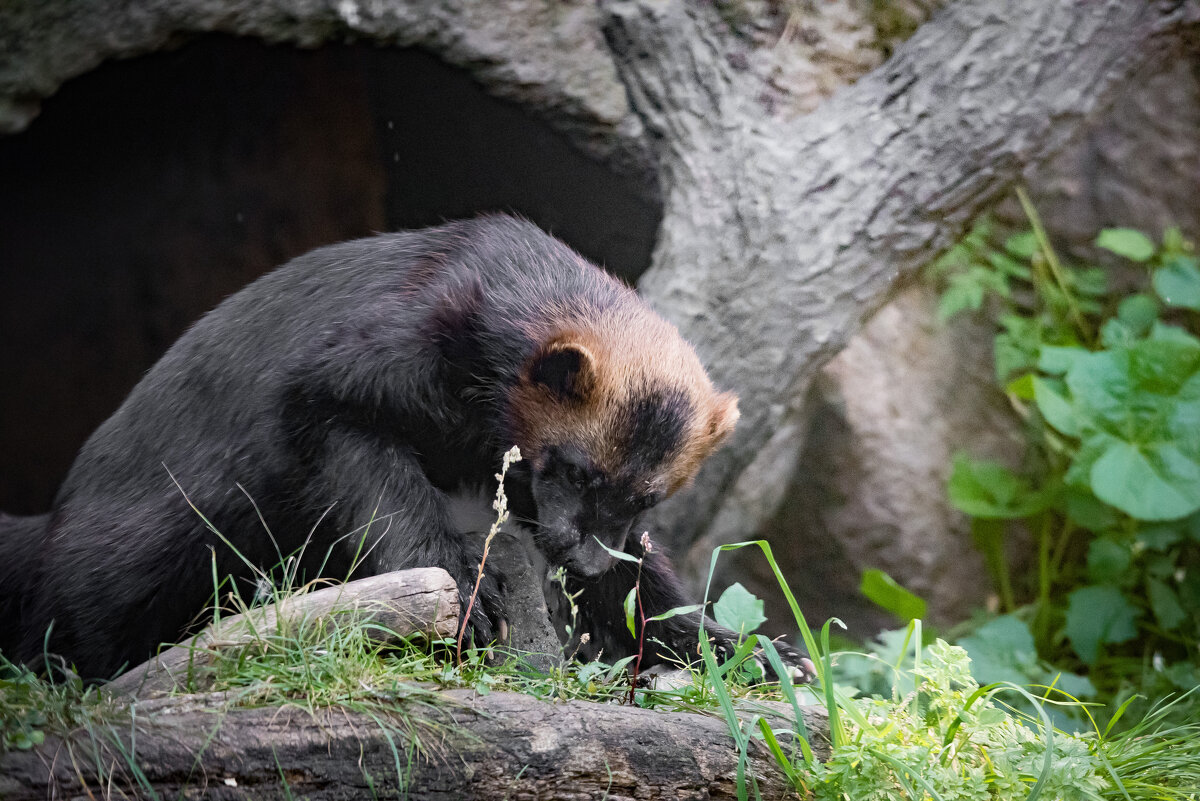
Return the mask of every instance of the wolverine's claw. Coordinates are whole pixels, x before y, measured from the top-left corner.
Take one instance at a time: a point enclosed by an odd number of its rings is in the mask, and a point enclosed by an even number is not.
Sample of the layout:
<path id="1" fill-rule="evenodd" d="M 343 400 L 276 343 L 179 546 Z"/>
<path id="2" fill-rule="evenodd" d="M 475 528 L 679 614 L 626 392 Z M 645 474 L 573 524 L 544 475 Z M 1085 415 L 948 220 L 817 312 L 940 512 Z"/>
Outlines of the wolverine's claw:
<path id="1" fill-rule="evenodd" d="M 809 658 L 805 657 L 800 659 L 799 665 L 791 666 L 788 671 L 793 683 L 802 684 L 806 684 L 811 683 L 816 676 L 816 672 L 814 663 Z"/>

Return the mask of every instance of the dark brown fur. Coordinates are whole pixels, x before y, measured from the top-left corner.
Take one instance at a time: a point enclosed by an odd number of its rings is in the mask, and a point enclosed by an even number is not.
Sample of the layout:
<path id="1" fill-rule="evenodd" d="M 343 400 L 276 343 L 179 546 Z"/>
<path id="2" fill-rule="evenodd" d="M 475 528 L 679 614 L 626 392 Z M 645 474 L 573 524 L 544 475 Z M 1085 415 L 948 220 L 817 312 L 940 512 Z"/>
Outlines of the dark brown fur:
<path id="1" fill-rule="evenodd" d="M 463 489 L 491 491 L 500 454 L 516 443 L 527 457 L 511 474 L 511 507 L 552 563 L 565 566 L 583 588 L 589 624 L 613 657 L 632 648 L 620 604 L 632 579 L 599 544 L 641 555 L 631 531 L 639 513 L 684 485 L 737 421 L 736 399 L 715 390 L 690 347 L 630 290 L 527 222 L 497 215 L 421 231 L 385 235 L 317 250 L 263 277 L 210 312 L 177 342 L 83 447 L 47 517 L 0 520 L 0 619 L 0 649 L 22 661 L 38 663 L 44 643 L 89 678 L 105 678 L 190 629 L 212 601 L 212 571 L 233 578 L 229 588 L 252 593 L 257 577 L 245 562 L 267 571 L 290 553 L 302 553 L 301 578 L 340 578 L 425 565 L 443 566 L 457 581 L 464 599 L 471 593 L 479 558 L 477 537 L 454 527 L 448 497 Z M 667 562 L 655 554 L 642 578 L 648 615 L 685 603 Z M 469 620 L 476 635 L 489 640 L 503 614 L 500 587 L 489 575 Z M 652 658 L 694 650 L 700 618 L 693 616 L 655 625 L 664 646 Z M 716 629 L 720 645 L 733 636 Z"/>

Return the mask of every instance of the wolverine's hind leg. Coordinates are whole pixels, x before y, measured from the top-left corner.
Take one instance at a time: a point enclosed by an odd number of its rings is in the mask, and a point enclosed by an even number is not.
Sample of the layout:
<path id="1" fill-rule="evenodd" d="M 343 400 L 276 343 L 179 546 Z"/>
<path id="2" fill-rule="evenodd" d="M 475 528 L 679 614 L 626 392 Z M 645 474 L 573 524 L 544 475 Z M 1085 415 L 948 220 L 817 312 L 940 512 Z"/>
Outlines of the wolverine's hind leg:
<path id="1" fill-rule="evenodd" d="M 319 538 L 329 547 L 336 548 L 338 560 L 350 562 L 355 576 L 371 575 L 414 567 L 436 566 L 447 570 L 459 586 L 460 610 L 465 611 L 476 582 L 480 558 L 479 545 L 475 539 L 453 528 L 447 496 L 429 482 L 411 449 L 385 441 L 359 429 L 341 428 L 328 433 L 307 485 L 307 503 L 320 503 L 328 510 L 321 528 L 335 534 Z M 478 643 L 490 642 L 503 619 L 501 584 L 493 570 L 486 571 L 470 616 L 470 626 Z"/>

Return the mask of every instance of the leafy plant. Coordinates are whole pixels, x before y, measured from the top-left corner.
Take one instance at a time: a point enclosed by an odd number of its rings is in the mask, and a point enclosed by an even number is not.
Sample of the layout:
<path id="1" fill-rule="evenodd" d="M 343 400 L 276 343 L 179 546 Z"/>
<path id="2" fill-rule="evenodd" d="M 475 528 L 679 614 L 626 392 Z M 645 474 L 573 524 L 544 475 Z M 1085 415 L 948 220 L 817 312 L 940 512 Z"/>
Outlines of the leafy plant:
<path id="1" fill-rule="evenodd" d="M 463 641 L 482 581 L 485 575 L 484 570 L 490 550 L 491 544 L 503 525 L 507 522 L 509 515 L 504 483 L 508 471 L 512 464 L 521 461 L 522 456 L 518 447 L 513 445 L 503 456 L 501 470 L 495 477 L 498 484 L 494 500 L 492 505 L 497 514 L 485 538 L 475 584 L 463 614 L 455 646 L 456 660 L 461 664 Z"/>
<path id="2" fill-rule="evenodd" d="M 1153 696 L 1197 686 L 1197 643 L 1200 638 L 1200 337 L 1200 259 L 1178 230 L 1168 230 L 1159 244 L 1136 230 L 1117 228 L 1101 231 L 1095 245 L 1112 253 L 1124 278 L 1114 290 L 1102 268 L 1065 264 L 1054 251 L 1028 198 L 1019 192 L 1031 229 L 999 240 L 995 227 L 984 221 L 932 269 L 943 287 L 940 315 L 985 309 L 996 319 L 995 377 L 1026 424 L 1029 448 L 1022 471 L 962 455 L 956 457 L 948 489 L 951 502 L 972 518 L 972 531 L 986 558 L 1008 621 L 980 629 L 974 636 L 975 651 L 998 653 L 1027 621 L 1037 658 L 1021 669 L 1032 680 L 1047 662 L 1066 668 L 1063 677 L 1086 673 L 1102 699 L 1119 700 L 1137 691 Z M 1010 539 L 1024 530 L 1036 542 L 1037 566 L 1033 582 L 1020 581 L 1009 564 Z"/>
<path id="3" fill-rule="evenodd" d="M 1033 652 L 1033 638 L 1022 622 L 1002 617 L 978 632 L 978 642 L 1013 648 L 1020 667 L 1009 678 L 981 685 L 973 671 L 1004 670 L 1010 657 L 1001 646 L 992 654 L 993 666 L 974 661 L 967 649 L 938 640 L 925 645 L 921 622 L 913 619 L 905 629 L 881 634 L 882 648 L 870 653 L 832 653 L 827 649 L 831 620 L 821 630 L 821 649 L 795 605 L 796 622 L 818 669 L 817 687 L 795 689 L 784 683 L 778 691 L 794 712 L 791 721 L 782 725 L 738 703 L 739 689 L 703 638 L 700 642 L 707 672 L 697 680 L 710 686 L 739 751 L 738 798 L 760 797 L 745 758 L 753 742 L 765 747 L 804 799 L 868 801 L 970 799 L 1003 801 L 1141 799 L 1194 799 L 1200 764 L 1200 723 L 1170 723 L 1179 701 L 1159 705 L 1127 731 L 1117 732 L 1114 725 L 1128 709 L 1128 704 L 1110 710 L 1111 723 L 1102 727 L 1070 691 L 1086 685 L 1087 680 L 1054 675 L 1038 695 L 1023 687 L 1026 669 L 1044 669 Z M 813 755 L 799 699 L 822 703 L 829 715 L 830 756 L 822 762 Z M 794 600 L 765 542 L 725 545 L 713 554 L 713 568 L 721 550 L 760 546 L 789 603 Z M 1065 732 L 1054 725 L 1055 711 L 1073 708 L 1089 725 L 1080 732 Z M 889 680 L 863 694 L 834 681 L 887 675 Z M 760 636 L 757 642 L 774 665 L 778 659 L 768 639 Z M 740 607 L 753 609 L 752 597 L 740 590 L 734 597 Z M 988 649 L 971 649 L 986 658 Z"/>

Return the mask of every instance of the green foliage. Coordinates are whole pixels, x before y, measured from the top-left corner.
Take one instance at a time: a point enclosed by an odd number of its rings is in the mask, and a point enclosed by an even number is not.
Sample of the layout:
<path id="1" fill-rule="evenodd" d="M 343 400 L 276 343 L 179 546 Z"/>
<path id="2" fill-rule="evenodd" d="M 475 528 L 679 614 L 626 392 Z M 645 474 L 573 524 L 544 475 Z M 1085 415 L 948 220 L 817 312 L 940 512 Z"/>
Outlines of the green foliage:
<path id="1" fill-rule="evenodd" d="M 734 583 L 728 587 L 718 600 L 713 605 L 713 616 L 717 623 L 741 634 L 746 635 L 754 631 L 766 621 L 763 602 L 747 590 L 739 583 Z"/>
<path id="2" fill-rule="evenodd" d="M 976 541 L 984 549 L 1006 616 L 987 624 L 963 641 L 986 677 L 1044 681 L 1047 663 L 1063 668 L 1062 678 L 1087 676 L 1102 701 L 1119 701 L 1137 692 L 1152 697 L 1195 687 L 1200 636 L 1200 337 L 1200 258 L 1177 230 L 1168 231 L 1159 245 L 1138 230 L 1108 228 L 1096 238 L 1096 247 L 1110 252 L 1123 279 L 1110 283 L 1100 267 L 1064 264 L 1051 247 L 1034 209 L 1020 194 L 1032 228 L 1001 241 L 991 223 L 982 222 L 930 270 L 943 287 L 941 317 L 967 310 L 983 310 L 995 320 L 995 378 L 1027 425 L 1028 455 L 1020 472 L 963 455 L 956 456 L 948 488 L 951 503 L 972 517 Z M 1009 565 L 1010 541 L 1023 532 L 1034 537 L 1038 568 L 1027 582 L 1013 576 Z M 1194 695 L 1170 714 L 1200 710 Z M 1088 687 L 1075 685 L 1072 695 L 1089 696 Z"/>
<path id="3" fill-rule="evenodd" d="M 1068 597 L 1065 632 L 1076 652 L 1088 666 L 1096 664 L 1101 644 L 1127 642 L 1137 636 L 1136 620 L 1140 611 L 1124 597 L 1119 589 L 1110 585 L 1089 585 L 1072 591 Z"/>
<path id="4" fill-rule="evenodd" d="M 10 750 L 25 750 L 41 745 L 48 733 L 60 735 L 79 727 L 90 727 L 112 714 L 111 704 L 106 704 L 94 689 L 85 688 L 82 682 L 74 675 L 64 675 L 58 683 L 49 683 L 39 678 L 23 667 L 13 664 L 0 655 L 0 753 Z"/>
<path id="5" fill-rule="evenodd" d="M 44 699 L 40 692 L 40 686 L 35 676 L 29 672 L 5 662 L 2 669 L 10 675 L 0 678 L 0 750 L 26 750 L 44 742 L 44 728 L 47 722 Z"/>
<path id="6" fill-rule="evenodd" d="M 897 583 L 893 578 L 883 571 L 876 569 L 868 569 L 863 572 L 860 583 L 860 592 L 872 602 L 906 622 L 911 620 L 925 618 L 927 611 L 927 604 L 925 600 Z"/>
<path id="7" fill-rule="evenodd" d="M 983 684 L 1000 683 L 1054 687 L 1072 697 L 1086 700 L 1096 694 L 1095 688 L 1087 677 L 1072 673 L 1066 673 L 1053 669 L 1038 657 L 1033 635 L 1027 623 L 1013 615 L 1001 615 L 981 625 L 971 635 L 961 638 L 958 644 L 966 650 L 972 661 L 972 674 Z M 1068 718 L 1059 718 L 1056 723 L 1066 726 Z"/>
<path id="8" fill-rule="evenodd" d="M 919 619 L 882 637 L 886 652 L 835 655 L 828 649 L 831 621 L 821 628 L 819 647 L 765 542 L 725 545 L 718 552 L 752 545 L 761 548 L 779 581 L 818 670 L 815 687 L 747 685 L 736 667 L 756 653 L 782 675 L 785 671 L 770 639 L 749 635 L 732 659 L 719 663 L 705 636 L 698 641 L 706 669 L 678 690 L 638 690 L 638 703 L 649 708 L 715 711 L 725 719 L 740 757 L 736 778 L 739 798 L 759 797 L 749 758 L 752 749 L 766 749 L 802 796 L 820 801 L 978 799 L 1037 801 L 1041 799 L 1193 799 L 1200 779 L 1200 723 L 1171 724 L 1172 706 L 1160 706 L 1125 733 L 1097 727 L 1070 735 L 1051 725 L 1052 706 L 1078 707 L 1062 679 L 1039 697 L 1004 680 L 981 686 L 975 674 L 986 668 L 983 655 L 973 664 L 967 651 L 939 640 L 926 644 Z M 550 700 L 575 699 L 616 702 L 627 697 L 629 659 L 617 664 L 565 665 L 544 675 L 528 668 L 518 654 L 469 648 L 456 661 L 453 637 L 430 644 L 415 639 L 381 647 L 375 624 L 348 616 L 332 624 L 280 619 L 245 646 L 218 648 L 192 678 L 205 690 L 220 692 L 230 705 L 292 705 L 304 708 L 341 707 L 370 717 L 386 733 L 403 793 L 408 767 L 419 759 L 444 760 L 461 734 L 421 712 L 447 702 L 436 690 L 446 687 L 471 688 L 480 695 L 507 689 Z M 19 732 L 64 732 L 89 721 L 101 700 L 76 681 L 52 685 L 0 663 L 0 714 L 7 747 L 27 747 Z M 975 634 L 1003 671 L 1007 652 L 1014 652 L 1018 671 L 1040 665 L 1031 655 L 1033 637 L 1021 621 L 1000 619 Z M 719 603 L 724 624 L 747 632 L 761 620 L 761 603 L 742 587 L 726 591 Z M 818 761 L 808 741 L 802 704 L 826 705 L 832 749 L 828 760 Z M 856 663 L 879 667 L 859 674 L 886 677 L 872 694 L 839 684 L 848 674 L 841 666 Z M 791 719 L 763 707 L 762 699 L 782 701 Z M 139 774 L 134 753 L 125 752 L 131 774 Z M 278 589 L 276 599 L 293 590 Z M 1029 712 L 1013 712 L 1016 703 Z"/>
<path id="9" fill-rule="evenodd" d="M 1053 673 L 1037 658 L 1033 635 L 1022 620 L 1005 616 L 984 625 L 960 648 L 938 639 L 926 645 L 918 619 L 902 630 L 884 632 L 872 653 L 829 653 L 829 622 L 822 628 L 819 651 L 804 617 L 794 608 L 798 626 L 818 669 L 816 687 L 778 689 L 794 715 L 786 724 L 762 715 L 744 702 L 744 690 L 735 683 L 736 673 L 718 663 L 705 637 L 700 640 L 706 671 L 695 678 L 728 723 L 738 754 L 738 798 L 760 797 L 749 769 L 748 752 L 755 741 L 772 755 L 801 797 L 823 801 L 876 801 L 963 799 L 1004 801 L 1142 799 L 1194 799 L 1200 764 L 1200 723 L 1170 724 L 1170 705 L 1158 707 L 1126 733 L 1098 727 L 1078 697 L 1092 690 L 1086 678 Z M 832 751 L 828 760 L 817 761 L 809 744 L 800 704 L 802 697 L 826 706 Z M 793 598 L 765 542 L 725 545 L 714 554 L 713 568 L 720 551 L 756 545 L 762 549 L 787 598 Z M 1094 725 L 1069 734 L 1052 723 L 1064 708 Z M 780 673 L 782 668 L 769 640 L 759 635 L 757 644 Z M 1031 673 L 1042 673 L 1043 687 L 1039 694 L 1022 688 Z M 989 672 L 997 676 L 981 686 L 978 676 Z M 1122 717 L 1123 708 L 1111 711 L 1114 719 Z"/>
<path id="10" fill-rule="evenodd" d="M 1124 228 L 1113 228 L 1101 231 L 1096 240 L 1096 245 L 1135 262 L 1145 262 L 1152 258 L 1156 249 L 1152 240 L 1141 232 L 1134 229 Z"/>

